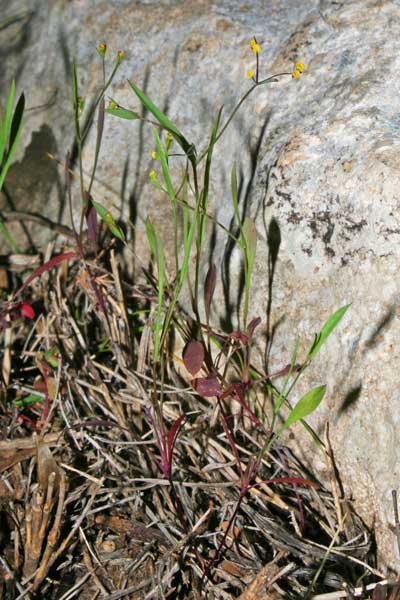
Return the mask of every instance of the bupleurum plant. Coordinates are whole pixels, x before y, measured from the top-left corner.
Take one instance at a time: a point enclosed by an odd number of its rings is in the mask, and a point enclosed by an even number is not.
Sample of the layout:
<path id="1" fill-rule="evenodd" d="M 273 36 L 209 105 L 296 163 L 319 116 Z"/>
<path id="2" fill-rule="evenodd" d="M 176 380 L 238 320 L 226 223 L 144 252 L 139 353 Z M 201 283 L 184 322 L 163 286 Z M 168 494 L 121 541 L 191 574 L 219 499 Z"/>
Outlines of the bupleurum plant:
<path id="1" fill-rule="evenodd" d="M 260 87 L 287 77 L 298 79 L 306 68 L 300 59 L 289 71 L 261 77 L 261 44 L 254 36 L 249 42 L 257 64 L 246 71 L 251 84 L 225 119 L 222 108 L 217 112 L 206 145 L 201 151 L 134 81 L 127 82 L 145 112 L 121 106 L 115 98 L 104 101 L 126 53 L 119 51 L 107 76 L 108 45 L 100 43 L 96 49 L 102 64 L 102 87 L 86 111 L 74 62 L 72 87 L 76 153 L 73 160 L 68 152 L 65 161 L 66 194 L 71 220 L 67 244 L 32 273 L 2 301 L 0 319 L 7 343 L 3 365 L 2 426 L 15 437 L 24 438 L 24 455 L 11 438 L 0 460 L 15 494 L 14 476 L 22 480 L 24 502 L 13 512 L 14 564 L 6 564 L 8 576 L 18 582 L 19 596 L 70 598 L 90 584 L 104 597 L 208 597 L 225 599 L 245 593 L 250 581 L 269 568 L 274 587 L 285 598 L 311 598 L 314 593 L 332 590 L 338 578 L 352 585 L 370 570 L 358 545 L 357 557 L 335 550 L 337 544 L 352 548 L 338 502 L 306 471 L 283 444 L 281 436 L 294 423 L 301 422 L 323 452 L 326 447 L 304 419 L 317 409 L 325 394 L 325 385 L 318 385 L 292 403 L 297 382 L 345 314 L 349 305 L 336 310 L 315 336 L 302 362 L 298 362 L 300 340 L 277 372 L 267 373 L 252 360 L 252 346 L 262 319 L 251 313 L 253 267 L 257 248 L 256 222 L 241 211 L 235 166 L 231 172 L 232 211 L 237 224 L 229 230 L 214 219 L 209 201 L 214 149 L 247 98 Z M 123 251 L 131 252 L 131 223 L 120 223 L 95 194 L 94 186 L 106 116 L 147 123 L 154 145 L 149 182 L 168 198 L 173 217 L 169 234 L 173 242 L 173 258 L 164 256 L 164 239 L 149 217 L 144 225 L 153 260 L 137 282 L 123 270 Z M 224 331 L 215 326 L 213 307 L 219 275 L 217 265 L 211 263 L 202 282 L 208 220 L 218 227 L 241 250 L 244 286 L 239 325 L 234 331 Z M 19 100 L 12 119 L 14 84 L 0 128 L 1 188 L 17 143 L 22 122 L 23 100 Z M 83 160 L 83 149 L 96 123 L 95 159 L 89 170 Z M 79 183 L 81 214 L 75 223 L 73 178 Z M 20 478 L 30 457 L 35 456 L 37 469 L 29 468 L 31 481 Z M 14 250 L 17 245 L 3 222 L 0 228 Z M 190 307 L 181 305 L 183 288 L 189 289 Z M 13 367 L 9 333 L 20 361 Z M 182 340 L 183 352 L 177 356 L 177 339 Z M 178 177 L 175 161 L 184 165 Z M 62 580 L 73 582 L 69 592 Z"/>

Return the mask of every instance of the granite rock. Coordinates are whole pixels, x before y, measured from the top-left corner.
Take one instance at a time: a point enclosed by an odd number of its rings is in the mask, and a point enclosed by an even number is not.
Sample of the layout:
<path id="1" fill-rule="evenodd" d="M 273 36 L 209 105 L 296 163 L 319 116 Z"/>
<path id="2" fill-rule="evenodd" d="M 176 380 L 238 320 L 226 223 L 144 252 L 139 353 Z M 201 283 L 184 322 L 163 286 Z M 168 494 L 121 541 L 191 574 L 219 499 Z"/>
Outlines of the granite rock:
<path id="1" fill-rule="evenodd" d="M 236 162 L 241 190 L 241 206 L 255 219 L 259 237 L 250 316 L 262 316 L 267 324 L 266 333 L 273 342 L 267 357 L 271 370 L 289 362 L 297 335 L 307 345 L 326 318 L 341 305 L 352 303 L 344 320 L 307 373 L 297 393 L 327 381 L 327 398 L 311 422 L 322 436 L 325 421 L 330 420 L 332 441 L 345 488 L 366 521 L 375 526 L 382 563 L 396 568 L 395 539 L 388 526 L 393 520 L 390 492 L 399 484 L 399 453 L 396 442 L 400 421 L 395 408 L 400 388 L 400 354 L 396 341 L 400 335 L 397 273 L 399 269 L 400 216 L 399 110 L 400 24 L 398 3 L 384 0 L 350 0 L 346 2 L 279 0 L 160 1 L 156 2 L 57 0 L 51 3 L 14 2 L 7 14 L 22 13 L 20 20 L 0 30 L 0 85 L 16 76 L 19 91 L 25 89 L 28 105 L 23 142 L 7 183 L 8 201 L 20 210 L 34 210 L 55 219 L 65 212 L 61 163 L 73 142 L 70 93 L 71 59 L 75 55 L 79 70 L 79 85 L 88 100 L 98 87 L 100 71 L 95 49 L 98 42 L 106 41 L 111 55 L 121 48 L 128 53 L 109 95 L 126 107 L 139 107 L 125 79 L 135 80 L 200 149 L 220 105 L 224 103 L 226 115 L 249 84 L 244 76 L 253 59 L 247 41 L 253 34 L 262 42 L 262 70 L 267 74 L 289 69 L 301 58 L 308 67 L 300 80 L 287 79 L 255 91 L 215 150 L 216 172 L 212 184 L 211 204 L 218 220 L 229 227 L 232 217 L 229 183 L 231 165 Z M 147 184 L 153 146 L 151 132 L 142 126 L 107 118 L 95 195 L 98 200 L 130 216 L 137 223 L 136 250 L 144 249 L 143 220 L 148 213 L 164 233 L 168 249 L 168 220 L 164 201 Z M 225 282 L 216 305 L 221 321 L 235 323 L 240 257 L 219 232 L 210 241 L 209 259 L 216 261 Z M 94 155 L 94 132 L 85 150 L 85 165 L 90 165 Z M 307 459 L 308 440 L 301 437 Z"/>

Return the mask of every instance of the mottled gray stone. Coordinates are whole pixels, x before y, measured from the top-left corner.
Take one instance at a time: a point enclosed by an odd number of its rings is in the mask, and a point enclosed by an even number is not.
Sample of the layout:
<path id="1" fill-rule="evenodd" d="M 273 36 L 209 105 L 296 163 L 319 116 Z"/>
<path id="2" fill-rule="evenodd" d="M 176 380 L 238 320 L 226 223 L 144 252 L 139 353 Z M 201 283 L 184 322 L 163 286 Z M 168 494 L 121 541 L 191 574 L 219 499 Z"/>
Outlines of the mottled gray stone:
<path id="1" fill-rule="evenodd" d="M 28 205 L 23 191 L 17 194 L 18 173 L 23 173 L 32 149 L 49 143 L 50 152 L 62 161 L 73 140 L 70 107 L 70 64 L 72 53 L 78 59 L 80 88 L 90 97 L 97 87 L 99 68 L 94 46 L 105 40 L 112 54 L 122 47 L 128 53 L 110 95 L 127 107 L 139 106 L 123 78 L 135 79 L 200 149 L 220 104 L 224 102 L 226 115 L 248 85 L 244 75 L 253 60 L 247 41 L 254 34 L 263 42 L 262 69 L 267 74 L 289 69 L 298 58 L 308 64 L 304 76 L 297 81 L 287 79 L 256 91 L 214 152 L 217 166 L 210 199 L 219 220 L 228 226 L 232 216 L 229 192 L 229 172 L 234 160 L 241 180 L 241 203 L 256 220 L 259 238 L 250 316 L 269 316 L 268 334 L 274 333 L 269 368 L 281 367 L 289 361 L 297 335 L 307 344 L 332 311 L 348 302 L 353 303 L 343 322 L 306 375 L 298 392 L 327 381 L 327 399 L 311 422 L 322 436 L 324 421 L 330 420 L 332 440 L 345 488 L 368 523 L 375 525 L 383 564 L 397 566 L 393 536 L 388 527 L 392 523 L 391 492 L 399 483 L 398 409 L 400 381 L 399 314 L 400 169 L 399 165 L 400 95 L 400 8 L 398 2 L 371 0 L 349 0 L 345 2 L 283 0 L 154 2 L 76 1 L 39 3 L 21 32 L 16 24 L 1 31 L 1 88 L 14 74 L 19 90 L 26 89 L 28 108 L 49 103 L 57 90 L 56 102 L 48 107 L 27 112 L 23 144 L 9 182 L 10 195 L 16 194 L 15 205 L 55 216 L 63 207 L 61 172 L 45 166 L 46 177 L 58 187 L 53 212 L 49 209 L 49 190 L 39 173 L 36 192 L 30 178 Z M 168 238 L 165 202 L 144 182 L 151 167 L 152 132 L 138 125 L 107 118 L 96 198 L 117 210 L 122 204 L 126 213 L 138 216 L 137 248 L 145 247 L 142 220 L 149 213 Z M 231 286 L 216 304 L 221 319 L 236 318 L 232 311 L 237 295 L 238 254 L 220 233 L 212 243 L 212 259 L 231 273 Z M 280 245 L 271 287 L 269 238 L 273 235 Z M 85 151 L 86 166 L 93 159 L 94 135 Z M 299 431 L 306 459 L 310 456 L 309 443 Z"/>

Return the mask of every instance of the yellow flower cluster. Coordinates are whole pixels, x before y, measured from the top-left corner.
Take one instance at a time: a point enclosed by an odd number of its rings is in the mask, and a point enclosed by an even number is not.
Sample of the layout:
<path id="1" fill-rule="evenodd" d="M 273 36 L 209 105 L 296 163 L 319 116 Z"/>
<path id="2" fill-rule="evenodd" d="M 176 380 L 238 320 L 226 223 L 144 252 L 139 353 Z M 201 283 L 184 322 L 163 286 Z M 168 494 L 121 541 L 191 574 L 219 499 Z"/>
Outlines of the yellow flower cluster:
<path id="1" fill-rule="evenodd" d="M 104 57 L 107 49 L 107 47 L 105 43 L 99 43 L 97 50 L 100 56 L 103 57 Z"/>
<path id="2" fill-rule="evenodd" d="M 257 54 L 261 51 L 261 47 L 259 43 L 257 41 L 255 37 L 253 37 L 250 41 L 250 46 L 253 52 Z"/>
<path id="3" fill-rule="evenodd" d="M 252 78 L 254 77 L 254 73 L 253 69 L 249 68 L 251 69 L 248 69 L 246 73 L 247 77 L 251 79 Z"/>
<path id="4" fill-rule="evenodd" d="M 114 109 L 119 108 L 119 106 L 114 100 L 110 100 L 108 106 L 109 109 Z"/>
<path id="5" fill-rule="evenodd" d="M 117 54 L 117 63 L 120 64 L 124 58 L 125 56 L 125 51 L 121 50 L 119 50 Z"/>
<path id="6" fill-rule="evenodd" d="M 305 64 L 301 61 L 297 61 L 299 62 L 296 62 L 295 66 L 292 72 L 292 77 L 295 78 L 299 78 L 305 68 Z"/>

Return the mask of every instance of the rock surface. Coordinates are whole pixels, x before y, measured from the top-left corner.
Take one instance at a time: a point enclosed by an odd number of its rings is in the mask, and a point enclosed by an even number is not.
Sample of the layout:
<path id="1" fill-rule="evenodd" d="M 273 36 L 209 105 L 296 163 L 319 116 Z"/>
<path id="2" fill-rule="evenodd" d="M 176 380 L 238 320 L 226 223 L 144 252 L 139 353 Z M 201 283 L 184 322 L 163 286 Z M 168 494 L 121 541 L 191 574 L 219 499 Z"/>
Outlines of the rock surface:
<path id="1" fill-rule="evenodd" d="M 269 360 L 271 369 L 288 363 L 297 335 L 310 344 L 312 335 L 335 309 L 351 301 L 347 317 L 308 372 L 299 391 L 327 381 L 328 399 L 311 422 L 322 435 L 324 421 L 329 418 L 333 445 L 347 493 L 352 495 L 362 516 L 375 527 L 383 564 L 397 566 L 392 523 L 391 490 L 399 486 L 399 450 L 397 442 L 400 414 L 396 409 L 400 388 L 399 313 L 400 170 L 398 158 L 400 123 L 399 95 L 400 39 L 399 4 L 382 0 L 350 0 L 346 2 L 281 0 L 155 2 L 59 0 L 49 3 L 14 2 L 1 14 L 20 14 L 19 20 L 0 29 L 0 85 L 16 76 L 19 90 L 25 89 L 29 110 L 26 114 L 23 144 L 7 182 L 8 202 L 20 210 L 33 210 L 57 219 L 64 209 L 62 170 L 47 152 L 62 162 L 73 141 L 70 94 L 71 59 L 74 54 L 79 68 L 79 86 L 89 100 L 98 85 L 100 72 L 95 46 L 105 40 L 111 54 L 122 48 L 128 53 L 109 95 L 126 107 L 139 107 L 124 78 L 135 80 L 197 146 L 201 149 L 219 106 L 224 103 L 227 115 L 249 84 L 244 75 L 253 60 L 247 41 L 253 34 L 262 42 L 261 69 L 267 74 L 291 69 L 297 58 L 307 63 L 307 70 L 300 80 L 287 79 L 255 91 L 217 148 L 212 200 L 218 220 L 229 226 L 232 214 L 229 187 L 230 167 L 235 160 L 242 183 L 241 204 L 256 221 L 259 237 L 251 315 L 267 317 L 269 335 L 274 334 Z M 153 165 L 149 155 L 154 146 L 149 129 L 107 117 L 95 198 L 118 211 L 121 207 L 138 224 L 137 247 L 144 245 L 141 222 L 149 213 L 161 229 L 169 226 L 163 202 L 145 182 Z M 212 244 L 212 259 L 235 279 L 239 259 L 220 234 Z M 219 303 L 221 320 L 230 316 L 238 292 L 233 282 Z M 85 164 L 89 170 L 94 153 L 94 134 L 85 150 Z M 271 260 L 274 253 L 278 255 L 271 286 Z"/>

